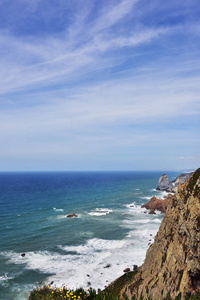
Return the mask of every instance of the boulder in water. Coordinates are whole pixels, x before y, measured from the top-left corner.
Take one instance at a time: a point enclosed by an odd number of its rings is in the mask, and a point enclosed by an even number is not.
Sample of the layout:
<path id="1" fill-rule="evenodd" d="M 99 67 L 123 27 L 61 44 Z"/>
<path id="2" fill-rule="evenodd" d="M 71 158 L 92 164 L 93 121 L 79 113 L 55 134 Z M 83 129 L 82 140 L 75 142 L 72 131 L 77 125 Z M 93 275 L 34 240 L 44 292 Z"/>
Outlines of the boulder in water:
<path id="1" fill-rule="evenodd" d="M 78 214 L 77 216 L 74 212 L 73 214 L 70 214 L 65 217 L 69 218 L 78 217 Z"/>

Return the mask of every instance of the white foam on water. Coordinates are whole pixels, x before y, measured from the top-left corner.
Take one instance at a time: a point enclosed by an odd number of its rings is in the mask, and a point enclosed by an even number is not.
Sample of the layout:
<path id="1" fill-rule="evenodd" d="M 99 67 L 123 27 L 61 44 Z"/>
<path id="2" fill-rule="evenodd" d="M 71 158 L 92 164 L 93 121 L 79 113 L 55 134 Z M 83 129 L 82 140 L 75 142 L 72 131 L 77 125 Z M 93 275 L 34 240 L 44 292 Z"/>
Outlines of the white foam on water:
<path id="1" fill-rule="evenodd" d="M 138 188 L 134 189 L 137 190 L 141 190 Z"/>
<path id="2" fill-rule="evenodd" d="M 149 200 L 153 197 L 151 196 L 141 196 L 140 198 L 142 199 Z"/>
<path id="3" fill-rule="evenodd" d="M 103 216 L 108 214 L 105 212 L 91 212 L 89 213 L 88 214 L 88 215 L 95 216 Z"/>
<path id="4" fill-rule="evenodd" d="M 133 214 L 140 214 L 145 212 L 146 210 L 146 208 L 141 208 L 141 207 L 140 205 L 136 205 L 134 201 L 133 203 L 129 204 L 125 204 L 125 208 L 126 206 L 129 210 L 128 209 L 128 213 Z"/>
<path id="5" fill-rule="evenodd" d="M 58 219 L 66 219 L 68 217 L 65 215 L 59 215 L 55 217 Z"/>
<path id="6" fill-rule="evenodd" d="M 125 241 L 123 240 L 108 240 L 93 238 L 95 239 L 92 239 L 88 240 L 86 244 L 75 246 L 66 246 L 62 247 L 63 250 L 68 251 L 73 251 L 77 253 L 83 254 L 87 254 L 96 251 L 109 251 L 113 249 L 120 248 L 125 244 Z"/>
<path id="7" fill-rule="evenodd" d="M 161 220 L 156 218 L 156 219 L 153 220 L 153 222 L 157 223 L 161 223 Z"/>
<path id="8" fill-rule="evenodd" d="M 25 257 L 21 257 L 21 254 L 13 251 L 6 252 L 2 254 L 8 258 L 8 263 L 21 264 L 25 269 L 38 271 L 47 274 L 55 274 L 49 276 L 45 283 L 53 282 L 58 287 L 64 284 L 70 288 L 75 289 L 79 287 L 87 288 L 91 287 L 96 289 L 100 288 L 102 289 L 115 279 L 123 274 L 123 270 L 128 267 L 132 270 L 134 264 L 139 265 L 143 263 L 148 245 L 153 242 L 154 237 L 158 230 L 161 219 L 156 215 L 143 214 L 147 210 L 134 203 L 124 205 L 126 208 L 122 210 L 122 214 L 125 218 L 122 222 L 121 226 L 128 229 L 129 231 L 123 240 L 108 240 L 88 237 L 87 243 L 79 245 L 60 245 L 57 252 L 43 251 L 27 252 Z M 88 214 L 109 214 L 113 210 L 106 208 L 95 208 L 97 209 L 88 213 L 84 211 L 83 216 L 87 218 Z M 59 215 L 58 218 L 67 220 L 66 215 Z"/>
<path id="9" fill-rule="evenodd" d="M 150 222 L 150 220 L 148 219 L 138 219 L 136 220 L 125 220 L 124 223 L 125 224 L 131 225 L 136 223 L 136 224 L 140 223 L 138 224 L 146 224 Z"/>
<path id="10" fill-rule="evenodd" d="M 160 214 L 162 214 L 162 212 L 158 210 L 155 210 L 155 213 L 159 215 Z"/>
<path id="11" fill-rule="evenodd" d="M 156 195 L 157 198 L 164 199 L 164 197 L 166 197 L 169 193 L 170 192 L 162 191 L 158 191 L 158 195 Z"/>
<path id="12" fill-rule="evenodd" d="M 53 208 L 53 210 L 59 212 L 63 212 L 64 210 L 65 209 Z"/>
<path id="13" fill-rule="evenodd" d="M 4 281 L 8 280 L 13 279 L 13 277 L 9 277 L 7 273 L 6 273 L 2 276 L 0 276 L 0 281 Z"/>
<path id="14" fill-rule="evenodd" d="M 102 211 L 109 212 L 113 212 L 113 210 L 112 209 L 104 208 L 96 208 L 96 211 Z"/>
<path id="15" fill-rule="evenodd" d="M 96 208 L 96 210 L 94 211 L 89 212 L 88 215 L 95 216 L 104 216 L 114 211 L 112 209 L 104 208 Z"/>

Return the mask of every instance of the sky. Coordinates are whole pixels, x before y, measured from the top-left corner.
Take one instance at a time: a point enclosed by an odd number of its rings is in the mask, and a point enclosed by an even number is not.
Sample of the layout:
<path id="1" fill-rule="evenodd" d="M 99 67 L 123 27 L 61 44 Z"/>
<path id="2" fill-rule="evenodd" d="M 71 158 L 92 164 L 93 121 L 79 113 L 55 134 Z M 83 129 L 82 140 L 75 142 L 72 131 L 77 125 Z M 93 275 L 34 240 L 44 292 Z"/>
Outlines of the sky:
<path id="1" fill-rule="evenodd" d="M 191 170 L 200 168 L 200 0 L 151 0 L 0 0 L 0 171 L 44 171 L 163 170 Z"/>

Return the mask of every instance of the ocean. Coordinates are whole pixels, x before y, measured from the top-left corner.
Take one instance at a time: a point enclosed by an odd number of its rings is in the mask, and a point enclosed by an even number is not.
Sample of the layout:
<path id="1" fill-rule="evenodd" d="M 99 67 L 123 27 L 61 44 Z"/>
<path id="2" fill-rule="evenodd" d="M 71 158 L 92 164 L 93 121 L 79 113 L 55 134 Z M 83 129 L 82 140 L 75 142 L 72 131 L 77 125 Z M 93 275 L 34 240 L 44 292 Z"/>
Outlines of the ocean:
<path id="1" fill-rule="evenodd" d="M 159 178 L 164 172 L 6 172 L 0 174 L 0 300 L 23 300 L 28 298 L 29 291 L 37 285 L 51 282 L 58 287 L 64 285 L 72 289 L 80 287 L 102 289 L 115 279 L 122 275 L 125 268 L 133 269 L 133 265 L 142 265 L 145 255 L 150 243 L 152 243 L 162 220 L 164 214 L 149 215 L 146 210 L 141 208 L 142 204 L 147 202 L 152 196 L 163 197 L 165 192 L 155 191 Z M 175 178 L 179 173 L 176 172 L 166 172 L 170 180 Z M 79 217 L 69 218 L 65 216 L 74 213 Z M 25 256 L 21 256 L 23 252 Z"/>

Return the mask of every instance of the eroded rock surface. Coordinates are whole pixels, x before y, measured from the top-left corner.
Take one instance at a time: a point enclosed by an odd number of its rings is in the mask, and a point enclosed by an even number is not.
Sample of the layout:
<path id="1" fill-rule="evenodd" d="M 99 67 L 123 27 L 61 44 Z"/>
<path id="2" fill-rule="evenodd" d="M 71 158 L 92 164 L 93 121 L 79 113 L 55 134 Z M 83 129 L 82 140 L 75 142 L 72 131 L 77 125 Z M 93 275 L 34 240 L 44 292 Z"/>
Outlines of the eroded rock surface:
<path id="1" fill-rule="evenodd" d="M 170 202 L 154 242 L 147 251 L 145 260 L 142 266 L 135 271 L 126 273 L 111 284 L 109 288 L 115 297 L 123 298 L 124 295 L 129 299 L 146 299 L 158 300 L 163 299 L 169 296 L 174 300 L 178 295 L 180 299 L 184 299 L 185 296 L 200 290 L 200 170 L 199 168 L 184 185 L 180 185 L 178 191 Z"/>
<path id="2" fill-rule="evenodd" d="M 158 199 L 157 197 L 153 196 L 148 203 L 142 205 L 141 207 L 144 208 L 148 209 L 150 214 L 156 213 L 155 212 L 155 210 L 161 211 L 161 213 L 165 213 L 168 205 L 170 201 L 174 198 L 174 195 L 169 194 L 168 196 L 167 196 L 163 199 Z"/>
<path id="3" fill-rule="evenodd" d="M 159 181 L 156 189 L 162 191 L 172 192 L 175 193 L 179 184 L 183 184 L 192 176 L 194 172 L 190 172 L 190 173 L 179 174 L 174 180 L 170 181 L 169 180 L 168 176 L 165 174 L 161 175 L 161 178 L 160 176 Z"/>

